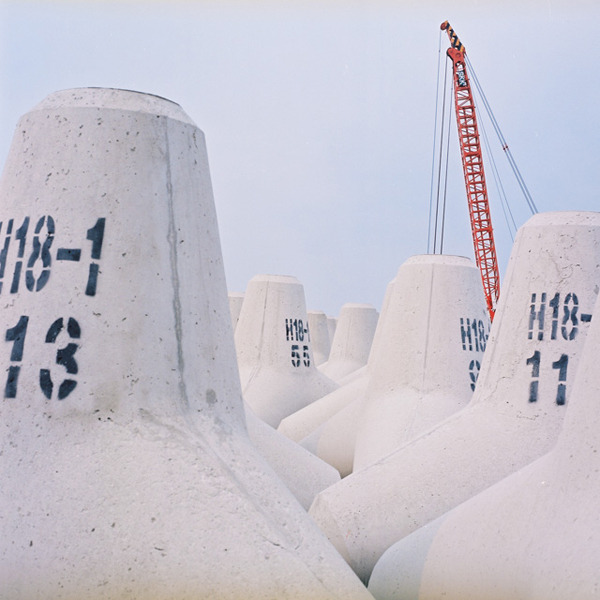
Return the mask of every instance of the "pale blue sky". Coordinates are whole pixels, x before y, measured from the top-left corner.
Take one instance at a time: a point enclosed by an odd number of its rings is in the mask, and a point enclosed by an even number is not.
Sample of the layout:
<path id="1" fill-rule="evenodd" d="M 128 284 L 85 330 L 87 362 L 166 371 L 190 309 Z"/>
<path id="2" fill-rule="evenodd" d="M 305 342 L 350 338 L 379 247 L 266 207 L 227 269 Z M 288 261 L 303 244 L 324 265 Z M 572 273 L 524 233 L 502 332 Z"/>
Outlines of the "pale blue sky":
<path id="1" fill-rule="evenodd" d="M 600 9 L 595 1 L 481 1 L 429 2 L 381 1 L 241 2 L 0 1 L 1 46 L 0 161 L 4 162 L 17 119 L 52 91 L 74 87 L 99 86 L 128 88 L 160 95 L 179 103 L 205 133 L 229 290 L 243 292 L 250 277 L 261 272 L 296 276 L 304 285 L 308 307 L 336 315 L 344 302 L 369 302 L 379 309 L 387 284 L 407 257 L 426 252 L 440 22 L 448 19 L 460 36 L 539 210 L 599 210 L 600 136 L 599 33 Z M 454 121 L 452 130 L 445 253 L 473 256 Z M 510 252 L 511 240 L 492 182 L 489 194 L 502 273 Z M 530 213 L 508 173 L 502 177 L 516 220 L 522 225 Z M 506 162 L 494 137 L 496 162 Z M 442 58 L 449 43 L 443 34 Z"/>

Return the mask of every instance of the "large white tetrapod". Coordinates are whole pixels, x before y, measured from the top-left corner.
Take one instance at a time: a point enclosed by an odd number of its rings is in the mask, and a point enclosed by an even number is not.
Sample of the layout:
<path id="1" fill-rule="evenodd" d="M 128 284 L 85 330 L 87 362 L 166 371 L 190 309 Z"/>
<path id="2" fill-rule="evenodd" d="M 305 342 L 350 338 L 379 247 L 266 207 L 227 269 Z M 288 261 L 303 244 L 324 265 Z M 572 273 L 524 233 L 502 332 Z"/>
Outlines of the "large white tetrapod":
<path id="1" fill-rule="evenodd" d="M 315 364 L 317 366 L 327 361 L 331 347 L 331 340 L 329 336 L 329 329 L 326 314 L 322 311 L 308 310 L 308 319 Z"/>
<path id="2" fill-rule="evenodd" d="M 419 255 L 409 258 L 399 269 L 386 315 L 380 318 L 386 321 L 379 342 L 384 349 L 370 367 L 370 379 L 365 395 L 365 410 L 358 427 L 353 470 L 359 470 L 380 459 L 466 405 L 472 396 L 489 334 L 490 325 L 479 271 L 468 258 L 443 255 Z"/>
<path id="3" fill-rule="evenodd" d="M 328 360 L 319 367 L 320 371 L 338 383 L 345 377 L 360 368 L 366 365 L 369 355 L 378 320 L 378 314 L 375 308 L 368 304 L 347 303 L 342 306 L 334 335 Z"/>
<path id="4" fill-rule="evenodd" d="M 155 96 L 110 89 L 79 89 L 53 93 L 19 121 L 0 185 L 0 295 L 2 307 L 0 442 L 0 596 L 12 600 L 79 598 L 94 600 L 119 598 L 186 599 L 211 598 L 341 598 L 370 596 L 250 444 L 246 431 L 204 136 L 178 105 Z"/>
<path id="5" fill-rule="evenodd" d="M 276 429 L 282 419 L 337 388 L 337 384 L 320 372 L 315 365 L 306 310 L 303 285 L 294 277 L 273 275 L 257 275 L 251 279 L 247 287 L 235 337 L 240 376 L 244 398 L 256 415 Z"/>

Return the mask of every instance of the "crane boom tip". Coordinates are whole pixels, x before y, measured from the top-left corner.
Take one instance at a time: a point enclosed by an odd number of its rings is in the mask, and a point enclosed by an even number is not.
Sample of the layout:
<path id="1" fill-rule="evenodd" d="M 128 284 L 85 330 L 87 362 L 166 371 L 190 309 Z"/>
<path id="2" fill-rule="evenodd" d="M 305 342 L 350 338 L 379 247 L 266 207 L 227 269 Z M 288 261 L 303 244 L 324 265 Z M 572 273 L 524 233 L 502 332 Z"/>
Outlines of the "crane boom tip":
<path id="1" fill-rule="evenodd" d="M 442 30 L 446 30 L 449 26 L 449 23 L 446 19 L 440 26 L 441 31 Z"/>

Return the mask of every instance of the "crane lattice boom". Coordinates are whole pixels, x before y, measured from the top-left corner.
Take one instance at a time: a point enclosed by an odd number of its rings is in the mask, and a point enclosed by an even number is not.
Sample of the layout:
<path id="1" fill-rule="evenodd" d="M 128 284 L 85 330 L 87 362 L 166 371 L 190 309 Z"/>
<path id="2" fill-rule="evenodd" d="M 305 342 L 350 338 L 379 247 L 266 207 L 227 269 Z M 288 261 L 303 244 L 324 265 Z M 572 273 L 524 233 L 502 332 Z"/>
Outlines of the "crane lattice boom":
<path id="1" fill-rule="evenodd" d="M 454 94 L 459 141 L 468 202 L 476 263 L 480 270 L 486 301 L 491 320 L 493 318 L 499 294 L 499 274 L 483 163 L 475 107 L 465 63 L 465 49 L 458 37 L 446 20 L 441 26 L 441 30 L 446 30 L 450 39 L 451 47 L 446 51 L 453 63 L 454 85 Z"/>

